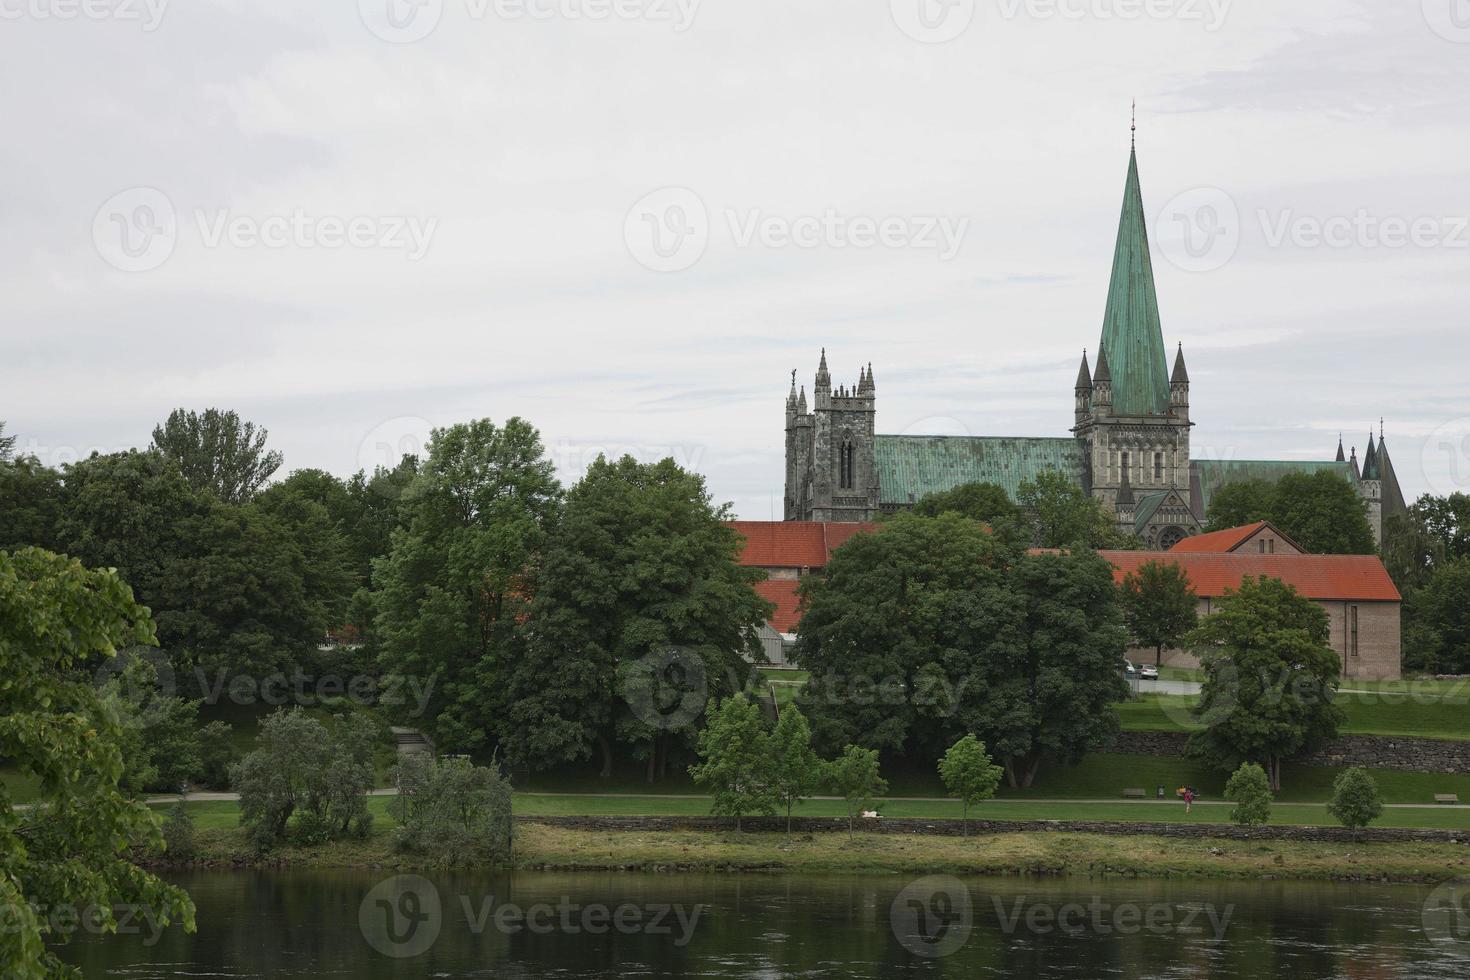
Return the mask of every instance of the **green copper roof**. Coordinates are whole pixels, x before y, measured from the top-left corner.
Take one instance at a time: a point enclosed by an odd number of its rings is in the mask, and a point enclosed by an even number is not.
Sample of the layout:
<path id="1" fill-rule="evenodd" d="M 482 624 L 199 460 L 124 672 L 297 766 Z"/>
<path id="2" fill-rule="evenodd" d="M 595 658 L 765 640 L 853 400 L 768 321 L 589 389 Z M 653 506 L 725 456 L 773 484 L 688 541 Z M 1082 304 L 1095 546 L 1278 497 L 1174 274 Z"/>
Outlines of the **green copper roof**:
<path id="1" fill-rule="evenodd" d="M 1159 508 L 1169 497 L 1173 491 L 1167 490 L 1149 494 L 1140 498 L 1135 508 L 1135 532 L 1141 534 L 1157 512 Z"/>
<path id="2" fill-rule="evenodd" d="M 1113 383 L 1113 414 L 1137 416 L 1168 413 L 1170 405 L 1169 377 L 1135 153 L 1131 154 L 1102 334 L 1102 347 L 1106 352 Z"/>
<path id="3" fill-rule="evenodd" d="M 1001 485 L 1014 500 L 1022 482 L 1033 479 L 1048 468 L 1060 471 L 1079 484 L 1083 482 L 1085 452 L 1074 438 L 900 436 L 876 435 L 875 454 L 883 504 L 906 506 L 930 494 L 974 482 L 987 482 Z"/>
<path id="4" fill-rule="evenodd" d="M 1196 460 L 1191 463 L 1192 477 L 1198 480 L 1201 505 L 1207 518 L 1214 493 L 1229 483 L 1255 481 L 1276 482 L 1289 473 L 1313 474 L 1322 471 L 1336 472 L 1351 484 L 1357 484 L 1350 462 L 1328 461 L 1298 461 Z"/>

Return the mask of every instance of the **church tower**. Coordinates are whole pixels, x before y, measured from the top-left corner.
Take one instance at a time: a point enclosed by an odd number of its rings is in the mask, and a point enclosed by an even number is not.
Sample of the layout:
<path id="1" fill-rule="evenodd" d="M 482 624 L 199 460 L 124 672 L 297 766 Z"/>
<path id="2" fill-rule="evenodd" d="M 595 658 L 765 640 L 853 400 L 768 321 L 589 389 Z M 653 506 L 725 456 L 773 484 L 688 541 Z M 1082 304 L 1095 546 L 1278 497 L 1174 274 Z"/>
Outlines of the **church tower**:
<path id="1" fill-rule="evenodd" d="M 866 522 L 875 520 L 879 512 L 879 483 L 876 464 L 875 413 L 876 388 L 871 365 L 861 369 L 856 386 L 834 388 L 823 349 L 814 384 L 812 410 L 808 413 L 804 387 L 798 396 L 794 373 L 786 411 L 786 469 L 785 520 L 836 522 Z"/>
<path id="2" fill-rule="evenodd" d="M 1198 530 L 1198 523 L 1187 513 L 1190 484 L 1190 381 L 1181 346 L 1169 371 L 1151 259 L 1135 149 L 1131 152 L 1096 369 L 1087 385 L 1085 356 L 1076 387 L 1076 424 L 1073 431 L 1084 447 L 1089 491 L 1117 512 L 1120 530 L 1140 534 L 1150 546 L 1165 547 Z"/>

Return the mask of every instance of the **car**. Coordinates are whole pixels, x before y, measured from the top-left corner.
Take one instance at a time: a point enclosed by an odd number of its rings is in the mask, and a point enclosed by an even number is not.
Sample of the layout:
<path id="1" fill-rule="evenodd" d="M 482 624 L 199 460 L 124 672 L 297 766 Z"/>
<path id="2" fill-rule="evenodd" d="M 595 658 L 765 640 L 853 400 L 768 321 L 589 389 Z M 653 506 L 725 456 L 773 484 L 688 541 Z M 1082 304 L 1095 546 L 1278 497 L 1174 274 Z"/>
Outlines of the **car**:
<path id="1" fill-rule="evenodd" d="M 1138 674 L 1138 669 L 1131 661 L 1124 659 L 1121 665 L 1127 677 L 1134 677 Z"/>
<path id="2" fill-rule="evenodd" d="M 1155 666 L 1149 665 L 1141 666 L 1140 673 L 1141 679 L 1158 681 L 1159 677 L 1159 669 Z"/>

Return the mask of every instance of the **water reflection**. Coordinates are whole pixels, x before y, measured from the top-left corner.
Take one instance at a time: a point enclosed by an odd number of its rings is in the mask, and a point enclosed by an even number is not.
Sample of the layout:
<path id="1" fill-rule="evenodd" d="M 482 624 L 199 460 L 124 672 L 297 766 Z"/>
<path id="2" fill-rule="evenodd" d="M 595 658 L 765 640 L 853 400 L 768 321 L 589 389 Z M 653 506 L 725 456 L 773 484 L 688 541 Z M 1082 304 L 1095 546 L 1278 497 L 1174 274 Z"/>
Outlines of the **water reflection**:
<path id="1" fill-rule="evenodd" d="M 251 872 L 175 875 L 199 906 L 199 933 L 190 937 L 171 929 L 151 945 L 148 934 L 76 940 L 62 952 L 88 976 L 129 978 L 333 976 L 360 978 L 472 977 L 525 978 L 679 977 L 1152 978 L 1462 978 L 1470 974 L 1470 941 L 1431 942 L 1422 925 L 1428 887 L 1277 882 L 1059 881 L 882 877 L 674 876 L 594 874 L 430 874 L 419 880 L 362 872 Z"/>

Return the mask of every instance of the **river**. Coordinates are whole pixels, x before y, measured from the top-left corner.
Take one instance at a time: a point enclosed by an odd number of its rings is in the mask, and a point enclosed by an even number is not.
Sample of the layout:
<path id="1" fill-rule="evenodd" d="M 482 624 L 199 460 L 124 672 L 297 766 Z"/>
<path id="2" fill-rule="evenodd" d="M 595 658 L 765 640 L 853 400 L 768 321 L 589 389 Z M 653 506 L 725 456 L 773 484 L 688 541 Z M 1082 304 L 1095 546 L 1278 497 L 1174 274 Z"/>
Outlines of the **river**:
<path id="1" fill-rule="evenodd" d="M 511 875 L 433 873 L 421 878 L 368 872 L 264 871 L 175 874 L 170 880 L 189 889 L 198 906 L 198 933 L 156 932 L 145 914 L 131 917 L 125 935 L 100 937 L 81 928 L 61 954 L 89 977 L 156 978 L 334 977 L 402 980 L 419 977 L 570 978 L 638 977 L 843 978 L 854 977 L 1235 978 L 1459 980 L 1470 975 L 1470 889 L 1326 883 L 1013 879 L 882 876 L 689 875 L 521 873 Z"/>

